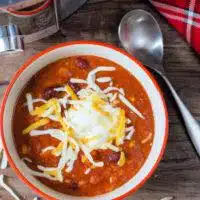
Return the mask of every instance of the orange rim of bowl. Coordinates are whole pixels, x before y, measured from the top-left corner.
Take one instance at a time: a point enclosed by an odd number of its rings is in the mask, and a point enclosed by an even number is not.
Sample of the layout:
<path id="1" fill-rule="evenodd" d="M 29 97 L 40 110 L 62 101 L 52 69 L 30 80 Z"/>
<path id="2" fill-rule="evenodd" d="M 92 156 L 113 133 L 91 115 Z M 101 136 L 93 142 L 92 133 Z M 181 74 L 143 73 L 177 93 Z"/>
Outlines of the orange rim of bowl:
<path id="1" fill-rule="evenodd" d="M 135 186 L 132 189 L 125 193 L 115 198 L 114 200 L 120 200 L 124 198 L 137 190 L 149 179 L 156 169 L 164 153 L 166 147 L 168 136 L 168 114 L 167 109 L 163 95 L 163 94 L 158 84 L 154 78 L 146 68 L 137 60 L 129 54 L 123 50 L 116 47 L 112 45 L 101 42 L 91 41 L 70 41 L 72 42 L 67 42 L 53 46 L 35 55 L 23 65 L 21 66 L 13 77 L 5 92 L 1 107 L 0 118 L 0 133 L 2 141 L 3 146 L 5 151 L 10 165 L 21 180 L 34 191 L 46 199 L 51 200 L 56 200 L 56 199 L 43 192 L 36 187 L 28 180 L 22 174 L 13 161 L 10 154 L 5 141 L 3 127 L 3 117 L 6 104 L 9 94 L 13 86 L 18 78 L 23 72 L 32 63 L 40 57 L 50 52 L 59 48 L 65 47 L 73 45 L 82 45 L 86 44 L 95 45 L 106 47 L 118 52 L 126 56 L 137 64 L 147 75 L 150 78 L 159 94 L 161 98 L 165 113 L 165 133 L 162 148 L 154 165 L 151 169 L 149 173 Z"/>
<path id="2" fill-rule="evenodd" d="M 12 13 L 16 15 L 23 16 L 23 15 L 30 16 L 36 14 L 45 9 L 52 3 L 52 0 L 46 0 L 42 5 L 35 9 L 30 11 L 17 11 L 8 9 L 8 12 Z"/>

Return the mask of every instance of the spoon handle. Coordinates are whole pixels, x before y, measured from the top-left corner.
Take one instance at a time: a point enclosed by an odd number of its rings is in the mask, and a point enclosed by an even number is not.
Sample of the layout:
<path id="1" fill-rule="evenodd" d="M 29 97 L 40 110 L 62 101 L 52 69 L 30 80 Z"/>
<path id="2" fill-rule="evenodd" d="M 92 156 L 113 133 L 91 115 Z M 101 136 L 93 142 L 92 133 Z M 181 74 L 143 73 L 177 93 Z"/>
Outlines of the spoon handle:
<path id="1" fill-rule="evenodd" d="M 200 126 L 197 121 L 192 115 L 188 109 L 184 104 L 175 90 L 173 86 L 165 75 L 161 74 L 162 77 L 165 81 L 171 91 L 174 98 L 179 108 L 186 126 L 187 130 L 194 145 L 200 157 Z"/>

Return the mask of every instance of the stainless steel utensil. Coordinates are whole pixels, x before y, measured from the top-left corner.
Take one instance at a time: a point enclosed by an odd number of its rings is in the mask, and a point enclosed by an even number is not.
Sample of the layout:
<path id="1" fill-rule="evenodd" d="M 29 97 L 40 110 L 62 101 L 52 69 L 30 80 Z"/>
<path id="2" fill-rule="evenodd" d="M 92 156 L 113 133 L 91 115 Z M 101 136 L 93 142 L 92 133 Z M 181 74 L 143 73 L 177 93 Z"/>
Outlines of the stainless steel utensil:
<path id="1" fill-rule="evenodd" d="M 125 49 L 143 63 L 143 64 L 157 72 L 164 80 L 168 86 L 179 108 L 186 126 L 189 135 L 200 157 L 200 127 L 199 125 L 178 95 L 174 88 L 166 76 L 164 70 L 162 63 L 163 59 L 163 40 L 162 33 L 158 24 L 154 17 L 149 13 L 141 9 L 135 9 L 124 16 L 119 26 L 119 37 L 122 44 Z"/>
<path id="2" fill-rule="evenodd" d="M 1 52 L 12 51 L 22 51 L 23 49 L 23 42 L 22 37 L 21 37 L 17 26 L 13 24 L 8 24 L 10 25 L 0 25 L 0 54 Z"/>

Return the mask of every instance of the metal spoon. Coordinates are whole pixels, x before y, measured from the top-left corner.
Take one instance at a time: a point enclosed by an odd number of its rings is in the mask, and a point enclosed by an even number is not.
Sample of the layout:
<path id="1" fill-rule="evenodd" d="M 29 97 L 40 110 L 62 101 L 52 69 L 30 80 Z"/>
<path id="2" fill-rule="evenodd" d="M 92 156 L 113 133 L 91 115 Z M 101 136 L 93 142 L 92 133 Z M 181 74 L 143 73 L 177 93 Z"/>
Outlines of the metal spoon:
<path id="1" fill-rule="evenodd" d="M 119 26 L 119 37 L 122 44 L 125 49 L 143 63 L 143 64 L 157 72 L 164 80 L 168 86 L 179 108 L 186 126 L 189 135 L 200 157 L 200 127 L 198 123 L 184 104 L 180 98 L 172 85 L 169 81 L 165 74 L 164 69 L 162 64 L 163 58 L 163 40 L 162 33 L 158 24 L 154 17 L 149 13 L 143 10 L 139 9 L 135 9 L 124 16 Z"/>

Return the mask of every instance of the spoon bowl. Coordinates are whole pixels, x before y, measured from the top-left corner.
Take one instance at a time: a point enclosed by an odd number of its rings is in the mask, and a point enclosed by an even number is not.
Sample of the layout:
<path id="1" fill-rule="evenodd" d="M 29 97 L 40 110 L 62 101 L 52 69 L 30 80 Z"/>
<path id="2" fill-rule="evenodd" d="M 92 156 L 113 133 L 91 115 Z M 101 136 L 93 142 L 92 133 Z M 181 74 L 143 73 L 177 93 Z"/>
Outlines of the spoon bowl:
<path id="1" fill-rule="evenodd" d="M 126 14 L 121 21 L 120 25 L 119 26 L 119 38 L 123 46 L 129 53 L 133 55 L 145 65 L 152 67 L 159 64 L 160 65 L 162 64 L 163 56 L 163 40 L 162 33 L 158 24 L 154 19 L 151 14 L 145 11 L 140 9 L 136 9 Z"/>

